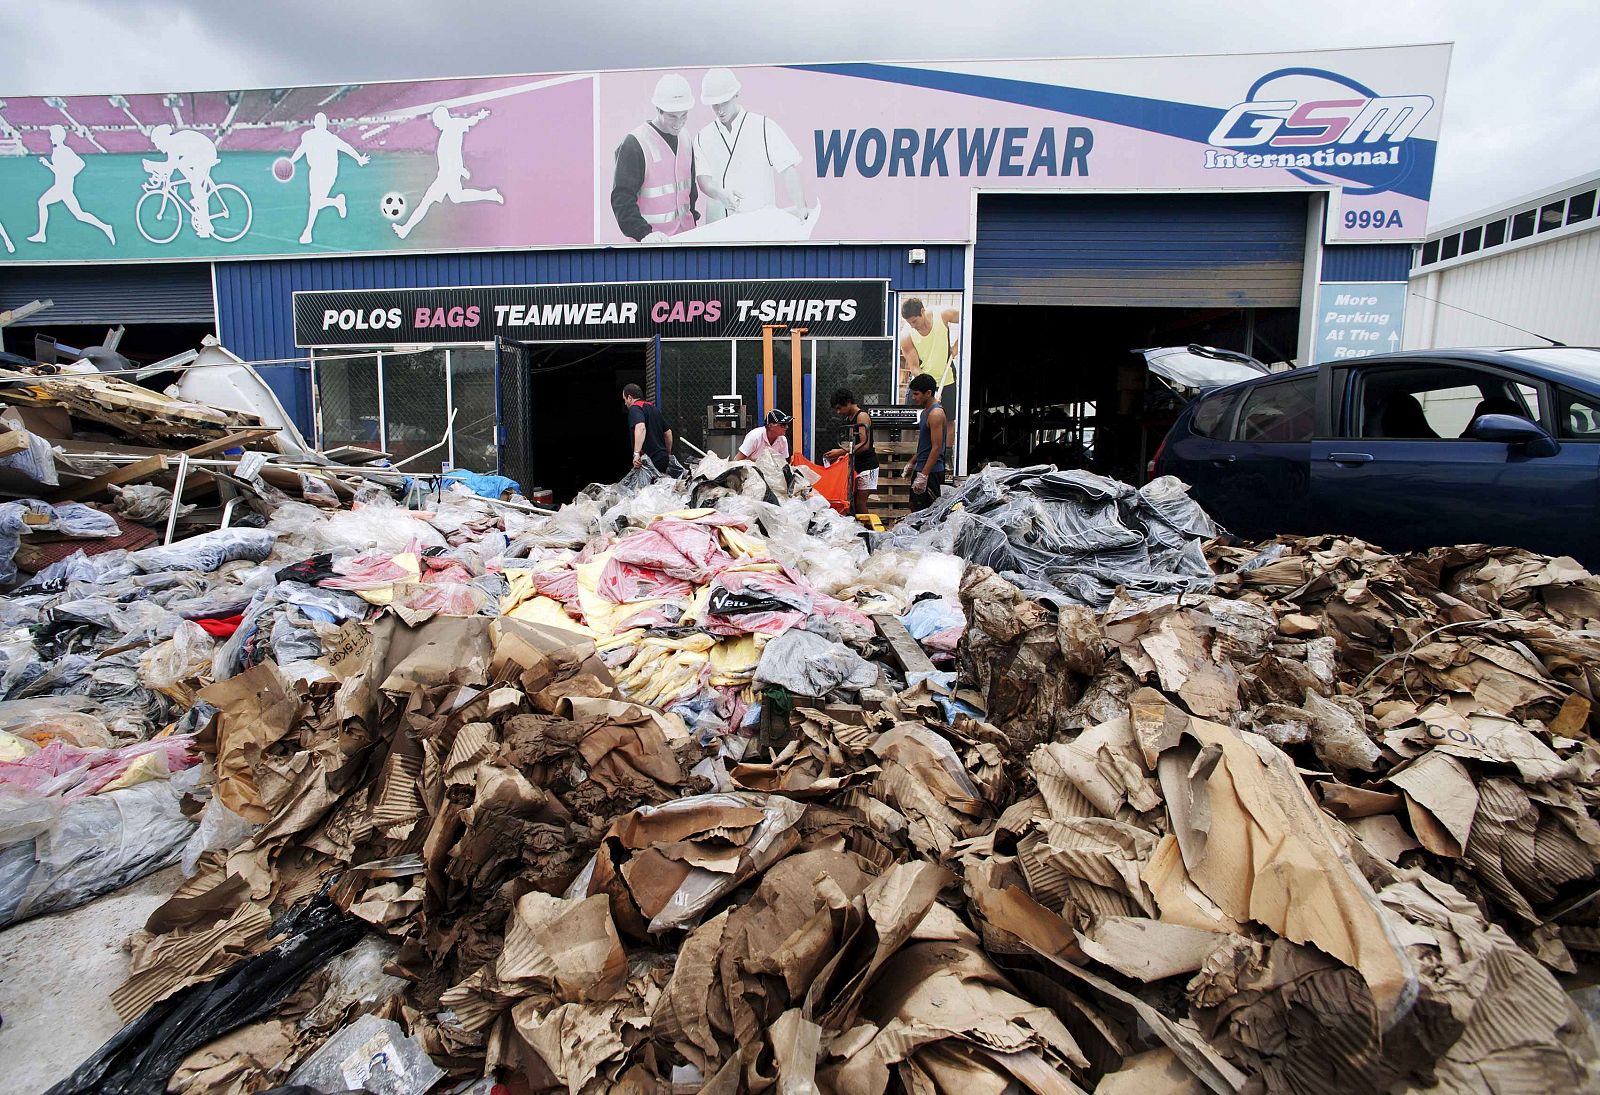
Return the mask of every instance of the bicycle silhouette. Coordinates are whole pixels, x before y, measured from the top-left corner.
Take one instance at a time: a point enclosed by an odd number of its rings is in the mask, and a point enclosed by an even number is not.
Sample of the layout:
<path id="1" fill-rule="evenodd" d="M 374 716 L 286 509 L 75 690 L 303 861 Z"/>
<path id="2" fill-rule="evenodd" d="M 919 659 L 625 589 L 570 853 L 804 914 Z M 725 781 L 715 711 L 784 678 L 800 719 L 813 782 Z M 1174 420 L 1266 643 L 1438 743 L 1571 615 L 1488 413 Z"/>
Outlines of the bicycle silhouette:
<path id="1" fill-rule="evenodd" d="M 151 244 L 166 244 L 174 240 L 182 229 L 186 215 L 192 222 L 195 208 L 192 198 L 186 198 L 177 188 L 187 185 L 187 180 L 173 178 L 169 173 L 151 172 L 136 206 L 135 217 L 138 230 Z M 209 190 L 212 209 L 210 218 L 212 238 L 222 243 L 236 242 L 248 232 L 253 218 L 253 208 L 248 195 L 239 187 L 230 183 L 212 183 Z"/>

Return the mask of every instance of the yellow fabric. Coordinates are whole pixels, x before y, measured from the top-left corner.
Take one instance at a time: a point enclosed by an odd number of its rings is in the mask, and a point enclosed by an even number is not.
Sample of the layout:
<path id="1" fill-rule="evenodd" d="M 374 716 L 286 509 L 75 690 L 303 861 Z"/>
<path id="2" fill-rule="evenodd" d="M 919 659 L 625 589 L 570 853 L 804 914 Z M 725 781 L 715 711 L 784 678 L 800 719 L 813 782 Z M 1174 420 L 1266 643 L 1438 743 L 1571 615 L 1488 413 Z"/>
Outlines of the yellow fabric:
<path id="1" fill-rule="evenodd" d="M 503 572 L 508 584 L 507 593 L 500 599 L 499 610 L 501 615 L 508 615 L 516 608 L 536 595 L 536 591 L 532 580 L 533 570 L 522 568 L 506 568 Z"/>
<path id="2" fill-rule="evenodd" d="M 510 611 L 502 614 L 524 622 L 548 626 L 578 633 L 590 637 L 594 636 L 592 629 L 569 616 L 560 601 L 541 595 L 535 595 L 519 604 Z"/>
<path id="3" fill-rule="evenodd" d="M 921 372 L 930 374 L 941 388 L 951 382 L 953 375 L 950 359 L 950 339 L 949 330 L 938 311 L 930 310 L 925 313 L 930 321 L 930 329 L 926 335 L 918 334 L 915 328 L 911 328 L 911 336 L 919 358 Z"/>
<path id="4" fill-rule="evenodd" d="M 421 564 L 418 555 L 414 553 L 402 553 L 394 556 L 391 561 L 406 571 L 408 577 L 399 579 L 387 586 L 372 589 L 355 591 L 358 596 L 370 603 L 379 606 L 388 606 L 395 601 L 398 590 L 415 583 L 421 578 Z"/>
<path id="5" fill-rule="evenodd" d="M 0 762 L 8 762 L 22 759 L 37 751 L 37 747 L 30 742 L 7 732 L 0 732 Z"/>
<path id="6" fill-rule="evenodd" d="M 169 774 L 165 754 L 160 752 L 146 754 L 136 759 L 123 773 L 100 789 L 100 793 L 131 787 L 151 780 L 168 778 Z"/>
<path id="7" fill-rule="evenodd" d="M 764 541 L 742 530 L 728 526 L 724 526 L 719 529 L 719 534 L 725 549 L 736 559 L 768 559 L 769 555 Z"/>
<path id="8" fill-rule="evenodd" d="M 755 634 L 720 640 L 710 651 L 710 660 L 714 673 L 725 676 L 752 675 L 760 659 L 763 643 Z"/>

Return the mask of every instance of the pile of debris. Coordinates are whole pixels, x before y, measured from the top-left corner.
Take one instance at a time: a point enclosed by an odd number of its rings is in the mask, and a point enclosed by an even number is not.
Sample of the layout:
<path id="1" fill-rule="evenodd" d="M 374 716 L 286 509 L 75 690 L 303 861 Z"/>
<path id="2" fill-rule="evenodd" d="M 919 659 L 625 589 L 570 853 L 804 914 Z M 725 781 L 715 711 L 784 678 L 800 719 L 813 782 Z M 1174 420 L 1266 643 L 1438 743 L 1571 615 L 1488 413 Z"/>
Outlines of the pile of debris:
<path id="1" fill-rule="evenodd" d="M 1600 948 L 1599 714 L 1600 582 L 1571 561 L 1476 546 L 1399 557 L 1331 536 L 1231 546 L 1172 479 L 1135 488 L 1081 472 L 986 470 L 932 510 L 881 536 L 837 515 L 793 466 L 705 459 L 684 481 L 638 473 L 550 513 L 500 498 L 502 483 L 424 484 L 381 469 L 293 469 L 328 486 L 284 489 L 282 453 L 211 469 L 242 501 L 241 523 L 162 543 L 111 546 L 112 502 L 18 501 L 17 550 L 48 527 L 72 547 L 47 561 L 17 554 L 13 591 L 0 602 L 0 924 L 75 905 L 175 861 L 187 879 L 132 940 L 129 977 L 111 999 L 127 1025 L 56 1092 L 474 1092 L 1129 1092 L 1594 1090 L 1600 1053 L 1572 995 Z M 170 527 L 173 506 L 135 496 L 124 505 Z"/>
<path id="2" fill-rule="evenodd" d="M 258 1091 L 279 1083 L 383 1091 L 807 1091 L 1127 1091 L 1584 1090 L 1600 1080 L 1600 1061 L 1586 1019 L 1557 981 L 1600 946 L 1591 697 L 1600 583 L 1569 561 L 1474 547 L 1399 558 L 1338 538 L 1210 549 L 1208 592 L 1123 588 L 1076 603 L 1055 577 L 1045 600 L 987 568 L 886 543 L 873 555 L 785 468 L 708 462 L 689 483 L 639 481 L 595 490 L 555 515 L 501 522 L 407 563 L 332 547 L 332 524 L 371 515 L 438 528 L 441 518 L 371 503 L 339 515 L 279 511 L 268 565 L 225 563 L 250 594 L 259 642 L 181 677 L 196 699 L 185 726 L 211 783 L 190 847 L 190 877 L 134 940 L 130 976 L 113 1000 L 130 1025 L 58 1090 Z M 955 671 L 938 671 L 878 633 L 948 595 L 952 572 L 963 626 Z M 415 602 L 425 559 L 463 570 L 459 603 L 431 611 Z M 348 597 L 351 578 L 368 609 L 304 618 L 317 649 L 293 641 L 310 595 Z M 790 643 L 804 644 L 781 683 L 761 669 Z M 483 502 L 465 496 L 442 509 L 446 527 Z M 1116 529 L 1145 503 L 1119 489 Z"/>

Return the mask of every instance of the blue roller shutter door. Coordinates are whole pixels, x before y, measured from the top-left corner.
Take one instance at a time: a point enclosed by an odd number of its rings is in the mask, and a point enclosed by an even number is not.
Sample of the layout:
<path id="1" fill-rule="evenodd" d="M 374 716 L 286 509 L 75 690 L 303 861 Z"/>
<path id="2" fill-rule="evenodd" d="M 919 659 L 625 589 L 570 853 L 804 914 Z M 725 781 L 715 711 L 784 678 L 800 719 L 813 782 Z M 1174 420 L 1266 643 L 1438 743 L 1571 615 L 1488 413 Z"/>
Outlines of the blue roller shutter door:
<path id="1" fill-rule="evenodd" d="M 95 325 L 179 323 L 215 324 L 210 263 L 180 263 L 77 264 L 68 266 L 25 265 L 0 267 L 0 311 L 41 299 L 52 299 L 54 305 L 27 320 L 29 326 Z"/>
<path id="2" fill-rule="evenodd" d="M 975 301 L 982 304 L 1224 308 L 1297 307 L 1300 303 L 1307 224 L 1307 197 L 1300 194 L 1182 194 L 1140 195 L 1066 194 L 980 196 L 974 264 Z"/>

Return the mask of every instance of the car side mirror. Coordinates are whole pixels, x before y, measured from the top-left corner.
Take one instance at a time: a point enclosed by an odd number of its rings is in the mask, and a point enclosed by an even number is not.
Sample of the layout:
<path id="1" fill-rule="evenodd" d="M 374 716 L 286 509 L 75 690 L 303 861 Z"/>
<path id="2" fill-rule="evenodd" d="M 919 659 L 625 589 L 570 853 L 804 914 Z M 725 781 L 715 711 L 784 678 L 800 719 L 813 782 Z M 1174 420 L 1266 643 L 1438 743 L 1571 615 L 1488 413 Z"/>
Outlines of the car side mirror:
<path id="1" fill-rule="evenodd" d="M 1472 422 L 1471 435 L 1476 439 L 1524 446 L 1527 455 L 1535 457 L 1554 456 L 1561 446 L 1536 423 L 1520 415 L 1496 414 L 1486 414 L 1478 417 Z"/>

